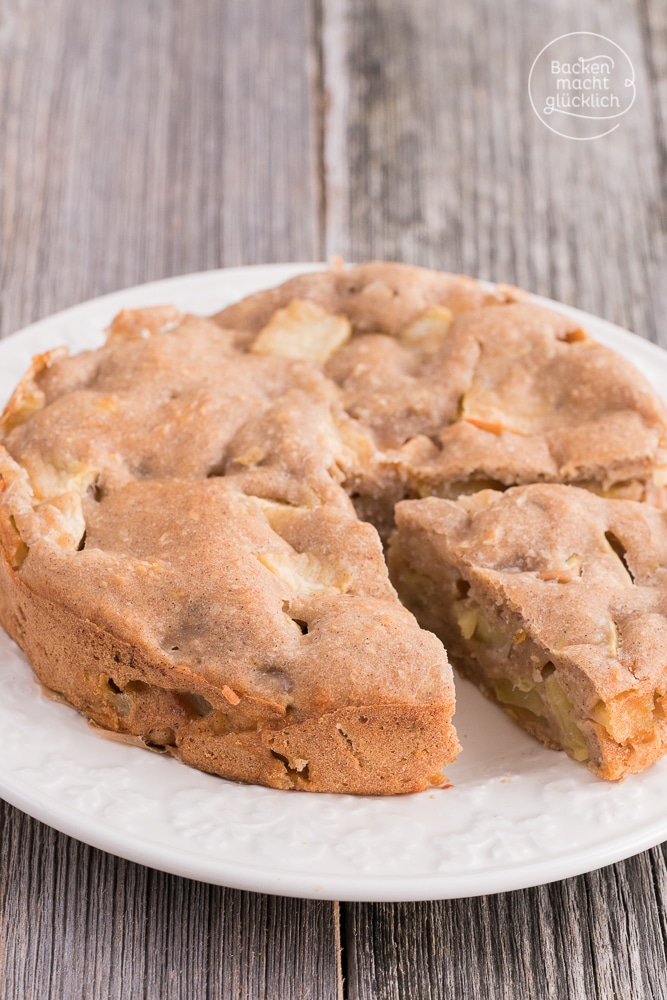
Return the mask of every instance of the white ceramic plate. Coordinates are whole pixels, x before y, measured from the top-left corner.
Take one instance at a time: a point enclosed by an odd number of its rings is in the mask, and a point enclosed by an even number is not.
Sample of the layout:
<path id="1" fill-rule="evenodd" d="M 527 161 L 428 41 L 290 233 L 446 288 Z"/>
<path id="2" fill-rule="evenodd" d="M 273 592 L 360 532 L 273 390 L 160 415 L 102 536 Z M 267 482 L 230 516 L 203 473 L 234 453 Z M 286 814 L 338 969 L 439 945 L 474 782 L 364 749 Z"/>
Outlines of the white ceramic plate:
<path id="1" fill-rule="evenodd" d="M 464 751 L 447 772 L 454 787 L 410 796 L 379 798 L 309 794 L 240 785 L 197 772 L 172 759 L 105 739 L 67 706 L 45 699 L 22 653 L 0 629 L 0 795 L 29 814 L 80 840 L 128 859 L 183 876 L 254 891 L 345 900 L 413 900 L 476 895 L 526 887 L 586 872 L 629 856 L 667 839 L 667 757 L 645 773 L 618 784 L 603 783 L 563 754 L 542 748 L 464 681 L 458 681 L 456 723 Z M 320 266 L 299 264 L 239 268 L 185 276 L 121 291 L 72 308 L 38 323 L 0 343 L 0 404 L 4 402 L 35 353 L 65 342 L 76 350 L 101 344 L 103 329 L 119 309 L 168 302 L 201 314 L 211 313 L 242 296 Z M 631 358 L 667 399 L 667 353 L 600 319 L 539 299 L 577 318 L 594 337 Z"/>

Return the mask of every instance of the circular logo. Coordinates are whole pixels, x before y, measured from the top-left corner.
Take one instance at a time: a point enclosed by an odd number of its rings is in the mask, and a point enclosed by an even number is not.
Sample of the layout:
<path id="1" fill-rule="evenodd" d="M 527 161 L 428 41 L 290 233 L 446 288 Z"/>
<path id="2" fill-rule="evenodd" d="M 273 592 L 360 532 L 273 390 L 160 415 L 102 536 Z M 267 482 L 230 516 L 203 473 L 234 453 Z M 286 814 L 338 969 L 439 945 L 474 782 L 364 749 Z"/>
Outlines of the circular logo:
<path id="1" fill-rule="evenodd" d="M 535 58 L 529 74 L 528 89 L 532 108 L 545 126 L 558 135 L 575 140 L 588 140 L 602 137 L 616 130 L 621 124 L 620 120 L 634 104 L 636 93 L 634 66 L 626 52 L 616 43 L 602 35 L 591 32 L 573 32 L 558 37 L 546 45 Z"/>

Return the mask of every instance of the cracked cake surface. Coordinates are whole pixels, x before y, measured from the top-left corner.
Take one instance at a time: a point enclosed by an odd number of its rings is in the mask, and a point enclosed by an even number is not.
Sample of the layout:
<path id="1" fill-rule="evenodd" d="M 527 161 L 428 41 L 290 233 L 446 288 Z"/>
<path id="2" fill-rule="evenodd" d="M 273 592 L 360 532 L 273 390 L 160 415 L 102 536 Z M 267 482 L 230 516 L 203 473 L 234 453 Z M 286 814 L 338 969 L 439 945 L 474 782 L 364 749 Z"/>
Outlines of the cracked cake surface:
<path id="1" fill-rule="evenodd" d="M 340 388 L 342 406 L 372 440 L 376 453 L 350 492 L 361 517 L 373 521 L 386 539 L 393 525 L 393 505 L 400 499 L 434 495 L 453 498 L 491 486 L 504 487 L 541 481 L 573 483 L 600 493 L 662 504 L 667 473 L 667 419 L 664 405 L 647 381 L 624 358 L 590 338 L 576 320 L 530 301 L 521 290 L 501 285 L 492 292 L 471 279 L 398 264 L 371 263 L 351 268 L 300 276 L 275 289 L 254 294 L 216 315 L 216 322 L 245 328 L 248 350 L 295 358 L 308 328 L 318 321 L 323 328 L 337 317 L 346 334 L 337 329 L 325 351 L 321 333 L 318 356 L 324 373 Z"/>
<path id="2" fill-rule="evenodd" d="M 70 357 L 61 348 L 36 357 L 0 418 L 0 621 L 25 650 L 40 678 L 96 723 L 226 777 L 287 788 L 378 794 L 419 790 L 442 782 L 442 769 L 457 754 L 452 673 L 442 644 L 401 605 L 387 575 L 382 546 L 394 529 L 394 509 L 427 512 L 448 497 L 473 505 L 488 497 L 514 497 L 516 484 L 563 482 L 587 488 L 531 486 L 582 499 L 576 503 L 640 511 L 648 526 L 661 524 L 665 463 L 666 419 L 662 402 L 631 364 L 595 342 L 570 318 L 536 305 L 520 290 L 418 268 L 377 263 L 304 275 L 229 307 L 212 319 L 183 315 L 171 306 L 123 312 L 112 322 L 105 347 Z M 452 650 L 457 662 L 473 674 L 474 630 L 466 637 L 459 628 Z M 528 730 L 544 739 L 548 723 L 516 704 L 510 709 Z M 439 633 L 442 625 L 418 607 L 421 622 Z M 401 593 L 410 608 L 417 594 L 402 582 Z"/>

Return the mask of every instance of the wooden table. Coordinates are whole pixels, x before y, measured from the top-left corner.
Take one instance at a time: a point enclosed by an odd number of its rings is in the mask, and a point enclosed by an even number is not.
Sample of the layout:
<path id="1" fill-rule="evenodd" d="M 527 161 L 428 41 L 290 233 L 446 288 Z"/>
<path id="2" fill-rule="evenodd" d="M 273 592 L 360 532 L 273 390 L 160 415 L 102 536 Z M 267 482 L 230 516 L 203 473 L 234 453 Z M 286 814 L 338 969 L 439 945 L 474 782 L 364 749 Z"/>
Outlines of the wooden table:
<path id="1" fill-rule="evenodd" d="M 398 259 L 513 282 L 601 315 L 666 345 L 667 7 L 663 0 L 560 0 L 468 0 L 186 0 L 0 0 L 0 332 L 5 335 L 52 311 L 120 287 L 168 275 L 228 265 L 329 257 Z M 665 851 L 659 847 L 622 864 L 557 884 L 488 898 L 415 904 L 342 904 L 275 898 L 194 883 L 127 863 L 72 841 L 0 802 L 0 994 L 4 1000 L 227 998 L 474 998 L 480 1000 L 667 997 Z M 542 46 L 563 32 L 595 30 L 623 44 L 637 71 L 637 102 L 615 133 L 595 142 L 570 142 L 548 131 L 533 114 L 526 94 L 529 65 Z"/>

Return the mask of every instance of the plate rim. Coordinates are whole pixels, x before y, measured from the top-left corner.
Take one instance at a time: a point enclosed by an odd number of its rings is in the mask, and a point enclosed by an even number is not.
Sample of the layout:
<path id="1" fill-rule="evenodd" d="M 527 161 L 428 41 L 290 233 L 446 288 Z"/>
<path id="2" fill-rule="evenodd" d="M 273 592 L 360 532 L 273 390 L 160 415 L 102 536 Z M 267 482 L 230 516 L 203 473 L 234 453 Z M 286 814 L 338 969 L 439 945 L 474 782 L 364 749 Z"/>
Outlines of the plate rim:
<path id="1" fill-rule="evenodd" d="M 55 802 L 3 774 L 0 763 L 0 797 L 40 821 L 80 841 L 133 862 L 184 877 L 243 890 L 301 897 L 353 901 L 409 901 L 468 897 L 516 890 L 576 876 L 620 861 L 655 846 L 667 837 L 667 817 L 648 824 L 640 836 L 630 831 L 614 839 L 606 848 L 596 845 L 577 851 L 572 859 L 561 855 L 547 860 L 518 862 L 508 869 L 469 871 L 459 874 L 401 875 L 381 873 L 324 874 L 316 879 L 311 873 L 278 872 L 273 864 L 250 865 L 220 858 L 213 872 L 210 858 L 194 849 L 182 853 L 177 864 L 172 850 L 148 837 L 137 843 L 127 843 L 134 836 L 123 829 L 103 828 L 100 820 Z M 123 296 L 169 296 L 189 283 L 233 280 L 234 276 L 262 275 L 261 287 L 270 287 L 292 275 L 326 269 L 327 262 L 278 262 L 198 271 L 130 286 L 76 304 L 42 318 L 0 340 L 0 357 L 12 351 L 18 339 L 25 340 L 64 323 L 75 322 L 86 313 L 107 305 L 114 310 Z M 638 355 L 649 365 L 656 360 L 667 369 L 667 353 L 660 346 L 602 318 L 543 296 L 531 295 L 531 301 L 595 326 L 594 338 L 606 343 L 606 337 L 623 340 L 635 359 Z M 494 288 L 495 282 L 480 281 L 486 288 Z"/>
<path id="2" fill-rule="evenodd" d="M 545 871 L 545 862 L 518 862 L 509 870 L 470 872 L 463 874 L 404 876 L 364 873 L 353 875 L 313 875 L 291 871 L 282 876 L 273 866 L 218 862 L 214 873 L 210 868 L 210 859 L 200 861 L 195 849 L 181 855 L 181 862 L 175 865 L 173 852 L 147 837 L 140 845 L 128 844 L 129 834 L 116 831 L 106 835 L 100 830 L 100 822 L 78 813 L 76 821 L 44 805 L 2 780 L 0 775 L 0 798 L 48 826 L 78 841 L 122 859 L 180 877 L 239 890 L 291 897 L 351 902 L 412 902 L 447 899 L 470 898 L 522 890 L 583 875 L 623 861 L 662 843 L 667 835 L 667 820 L 652 824 L 641 839 L 628 834 L 604 851 L 592 846 L 578 853 L 570 865 L 560 856 L 547 863 L 554 871 Z M 447 892 L 442 892 L 445 880 L 448 884 Z M 320 794 L 289 792 L 287 794 Z"/>

